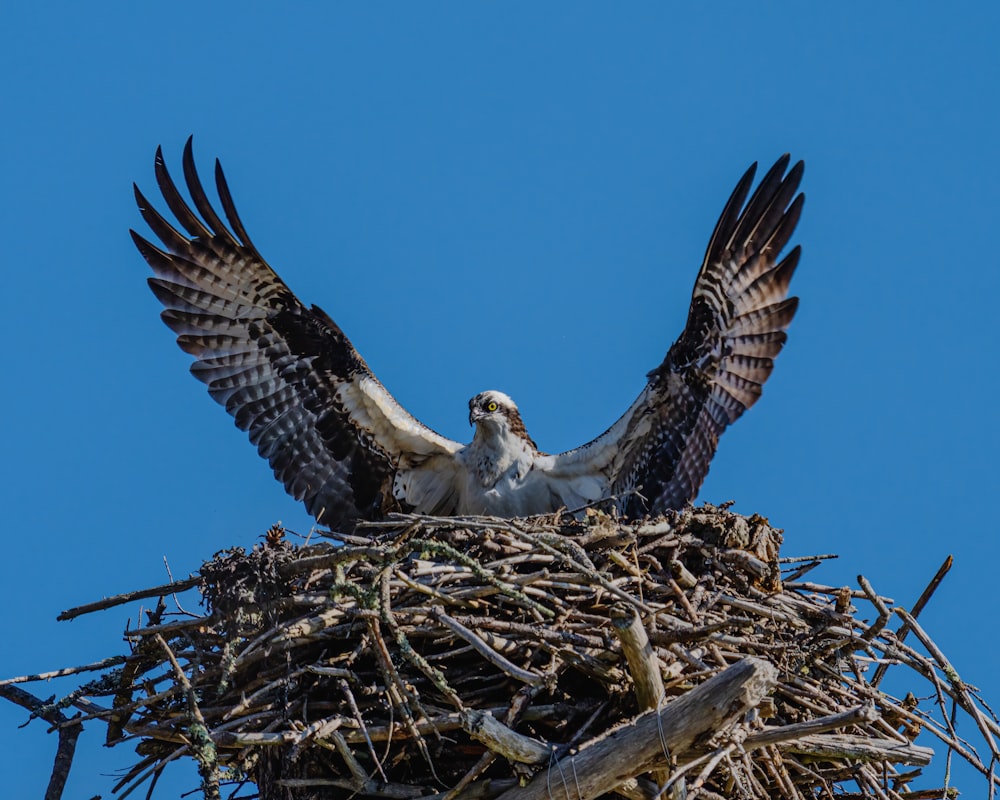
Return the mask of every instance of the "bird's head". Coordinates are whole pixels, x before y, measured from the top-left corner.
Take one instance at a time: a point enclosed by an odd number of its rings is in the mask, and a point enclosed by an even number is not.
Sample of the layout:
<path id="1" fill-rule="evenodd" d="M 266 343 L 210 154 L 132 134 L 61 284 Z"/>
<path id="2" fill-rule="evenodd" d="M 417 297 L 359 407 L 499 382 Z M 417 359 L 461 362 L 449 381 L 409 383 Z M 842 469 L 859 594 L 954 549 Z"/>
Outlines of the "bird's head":
<path id="1" fill-rule="evenodd" d="M 469 401 L 469 422 L 485 435 L 492 436 L 512 434 L 529 442 L 533 448 L 537 449 L 534 443 L 528 435 L 516 405 L 510 397 L 502 392 L 492 390 L 479 393 Z"/>
<path id="2" fill-rule="evenodd" d="M 469 401 L 469 419 L 470 425 L 480 424 L 493 428 L 509 424 L 510 414 L 519 415 L 517 407 L 510 397 L 501 392 L 492 390 L 479 393 Z"/>

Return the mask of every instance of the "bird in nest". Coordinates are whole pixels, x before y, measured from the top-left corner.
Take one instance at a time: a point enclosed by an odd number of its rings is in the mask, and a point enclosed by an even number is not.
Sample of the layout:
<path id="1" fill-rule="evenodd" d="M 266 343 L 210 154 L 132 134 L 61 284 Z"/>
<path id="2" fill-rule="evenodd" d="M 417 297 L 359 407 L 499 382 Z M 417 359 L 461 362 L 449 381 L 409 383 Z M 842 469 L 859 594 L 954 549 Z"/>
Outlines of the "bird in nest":
<path id="1" fill-rule="evenodd" d="M 694 286 L 686 325 L 633 403 L 616 422 L 591 442 L 559 454 L 542 453 L 528 433 L 514 400 L 498 390 L 484 391 L 469 400 L 469 422 L 475 428 L 471 443 L 463 444 L 439 435 L 408 413 L 383 386 L 337 324 L 319 306 L 305 306 L 259 254 L 239 218 L 218 160 L 214 178 L 227 225 L 209 200 L 196 171 L 190 138 L 183 152 L 183 173 L 194 208 L 184 199 L 168 172 L 160 148 L 155 155 L 155 177 L 164 201 L 180 227 L 170 222 L 134 187 L 139 210 L 161 246 L 132 231 L 133 240 L 154 272 L 148 285 L 165 307 L 161 319 L 176 333 L 179 346 L 196 359 L 190 369 L 247 435 L 287 490 L 318 522 L 343 531 L 397 509 L 435 515 L 528 516 L 601 504 L 623 516 L 634 517 L 682 507 L 695 497 L 706 475 L 721 433 L 759 399 L 798 304 L 787 292 L 801 253 L 797 245 L 779 260 L 799 218 L 805 197 L 798 190 L 804 166 L 782 155 L 750 194 L 756 169 L 753 164 L 737 183 L 712 233 Z"/>

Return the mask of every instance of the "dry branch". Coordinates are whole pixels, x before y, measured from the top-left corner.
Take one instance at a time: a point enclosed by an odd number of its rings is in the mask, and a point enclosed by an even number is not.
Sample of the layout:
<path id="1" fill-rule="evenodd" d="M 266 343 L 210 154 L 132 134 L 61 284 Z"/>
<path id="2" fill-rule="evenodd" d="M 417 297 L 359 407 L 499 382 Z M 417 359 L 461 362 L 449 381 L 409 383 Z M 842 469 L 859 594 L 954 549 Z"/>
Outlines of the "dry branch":
<path id="1" fill-rule="evenodd" d="M 625 604 L 616 604 L 611 610 L 610 617 L 613 628 L 621 643 L 632 678 L 639 707 L 644 711 L 656 708 L 664 697 L 664 687 L 659 659 L 653 650 L 636 608 Z"/>
<path id="2" fill-rule="evenodd" d="M 861 723 L 872 723 L 879 720 L 880 716 L 873 705 L 865 705 L 843 712 L 803 722 L 780 727 L 771 727 L 761 732 L 748 736 L 743 743 L 744 749 L 749 750 L 781 743 L 792 742 L 801 738 Z"/>
<path id="3" fill-rule="evenodd" d="M 818 758 L 833 760 L 848 760 L 858 762 L 887 762 L 898 764 L 925 766 L 931 763 L 934 753 L 931 748 L 905 744 L 894 740 L 844 735 L 828 735 L 826 736 L 804 736 L 785 746 L 786 751 Z"/>
<path id="4" fill-rule="evenodd" d="M 472 710 L 461 713 L 462 726 L 472 737 L 486 745 L 493 753 L 515 762 L 534 765 L 542 764 L 554 757 L 556 749 L 531 737 L 517 733 L 493 717 L 488 711 Z"/>
<path id="5" fill-rule="evenodd" d="M 84 614 L 106 609 L 138 600 L 153 597 L 162 597 L 183 592 L 198 585 L 200 581 L 199 576 L 190 576 L 188 578 L 151 588 L 123 593 L 97 601 L 66 610 L 59 614 L 57 618 L 58 621 L 68 621 Z"/>
<path id="6" fill-rule="evenodd" d="M 13 685 L 0 685 L 0 696 L 30 711 L 33 716 L 38 716 L 50 723 L 59 733 L 57 751 L 49 783 L 43 800 L 59 800 L 69 775 L 77 740 L 82 730 L 80 721 L 67 719 L 58 708 Z"/>
<path id="7" fill-rule="evenodd" d="M 508 790 L 498 800 L 590 800 L 614 789 L 629 779 L 687 753 L 701 736 L 728 729 L 737 718 L 758 704 L 777 682 L 777 670 L 767 662 L 749 658 L 731 666 L 657 711 L 648 712 L 591 743 L 576 754 L 560 759 L 526 786 Z"/>

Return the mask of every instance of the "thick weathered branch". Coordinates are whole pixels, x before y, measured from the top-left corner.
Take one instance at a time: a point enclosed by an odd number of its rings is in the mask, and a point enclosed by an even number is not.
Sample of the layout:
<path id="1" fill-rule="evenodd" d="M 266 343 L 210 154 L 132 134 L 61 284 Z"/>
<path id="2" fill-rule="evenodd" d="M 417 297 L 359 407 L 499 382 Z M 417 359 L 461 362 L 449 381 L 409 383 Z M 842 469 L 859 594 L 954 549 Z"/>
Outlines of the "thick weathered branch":
<path id="1" fill-rule="evenodd" d="M 658 658 L 653 650 L 644 626 L 635 608 L 629 604 L 619 603 L 612 608 L 611 615 L 612 626 L 621 643 L 633 681 L 639 708 L 644 711 L 655 709 L 664 697 L 664 687 Z"/>
<path id="2" fill-rule="evenodd" d="M 786 751 L 834 761 L 845 760 L 867 762 L 878 761 L 919 766 L 925 766 L 931 763 L 934 753 L 933 749 L 910 744 L 904 744 L 895 740 L 843 734 L 822 734 L 802 737 L 780 746 Z"/>
<path id="3" fill-rule="evenodd" d="M 612 790 L 634 776 L 652 770 L 672 756 L 686 752 L 703 736 L 724 730 L 748 710 L 756 706 L 777 682 L 778 671 L 768 663 L 752 657 L 731 666 L 711 679 L 656 711 L 647 712 L 630 723 L 598 739 L 534 777 L 528 785 L 510 790 L 501 795 L 500 800 L 590 800 Z"/>
<path id="4" fill-rule="evenodd" d="M 639 709 L 645 711 L 656 709 L 663 700 L 665 693 L 659 659 L 651 645 L 644 625 L 636 609 L 629 604 L 617 603 L 611 610 L 611 618 L 612 626 L 621 643 L 632 678 Z M 669 779 L 669 771 L 661 769 L 654 771 L 653 776 L 658 784 L 663 785 Z"/>
<path id="5" fill-rule="evenodd" d="M 873 705 L 856 707 L 847 711 L 799 723 L 769 729 L 747 737 L 743 744 L 745 750 L 751 750 L 769 745 L 793 741 L 802 737 L 822 733 L 855 724 L 875 721 L 880 716 Z"/>
<path id="6" fill-rule="evenodd" d="M 512 761 L 534 765 L 545 763 L 553 757 L 555 748 L 530 737 L 515 732 L 487 712 L 476 710 L 461 711 L 462 726 L 471 736 L 484 744 L 492 751 Z"/>

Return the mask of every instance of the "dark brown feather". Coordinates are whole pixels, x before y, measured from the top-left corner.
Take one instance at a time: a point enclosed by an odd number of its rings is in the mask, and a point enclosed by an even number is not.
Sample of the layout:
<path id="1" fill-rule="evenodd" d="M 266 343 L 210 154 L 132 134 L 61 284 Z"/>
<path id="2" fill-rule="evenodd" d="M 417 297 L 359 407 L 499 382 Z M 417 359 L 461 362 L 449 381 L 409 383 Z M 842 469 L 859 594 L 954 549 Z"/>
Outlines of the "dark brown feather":
<path id="1" fill-rule="evenodd" d="M 641 411 L 630 425 L 651 420 L 650 430 L 626 454 L 614 483 L 614 494 L 623 498 L 618 509 L 631 517 L 681 507 L 694 499 L 705 477 L 723 431 L 757 401 L 786 338 L 785 330 L 795 314 L 798 298 L 787 298 L 789 284 L 800 257 L 797 246 L 778 264 L 777 259 L 790 238 L 801 213 L 805 196 L 797 193 L 804 169 L 801 160 L 788 170 L 789 156 L 783 155 L 767 173 L 744 205 L 757 165 L 752 166 L 738 182 L 713 232 L 694 288 L 686 326 L 660 365 L 650 373 L 650 407 Z"/>
<path id="2" fill-rule="evenodd" d="M 161 150 L 157 149 L 154 169 L 162 196 L 187 237 L 160 215 L 136 187 L 136 200 L 142 216 L 166 249 L 160 249 L 132 231 L 136 245 L 155 273 L 148 285 L 165 307 L 161 318 L 177 335 L 178 346 L 197 358 L 191 370 L 247 434 L 289 492 L 319 520 L 334 527 L 352 528 L 357 520 L 380 516 L 394 469 L 387 455 L 354 423 L 336 395 L 338 385 L 362 375 L 375 379 L 340 328 L 321 309 L 304 307 L 254 249 L 240 221 L 220 167 L 216 165 L 216 184 L 231 232 L 213 208 L 198 177 L 189 138 L 183 154 L 184 177 L 198 215 L 185 202 L 166 169 Z"/>
<path id="3" fill-rule="evenodd" d="M 528 443 L 534 451 L 539 452 L 536 444 L 529 434 L 517 408 L 508 407 L 504 407 L 504 412 L 508 419 L 508 422 L 511 432 Z"/>

